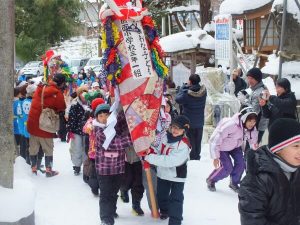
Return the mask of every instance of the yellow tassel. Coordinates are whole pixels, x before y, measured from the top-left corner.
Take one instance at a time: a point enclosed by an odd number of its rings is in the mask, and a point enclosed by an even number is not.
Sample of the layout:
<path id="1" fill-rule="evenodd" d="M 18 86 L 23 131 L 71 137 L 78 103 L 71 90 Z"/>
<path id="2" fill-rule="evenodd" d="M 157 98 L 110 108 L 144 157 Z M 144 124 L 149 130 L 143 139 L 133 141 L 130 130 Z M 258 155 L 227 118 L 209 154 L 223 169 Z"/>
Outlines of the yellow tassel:
<path id="1" fill-rule="evenodd" d="M 118 42 L 120 37 L 119 36 L 119 31 L 117 26 L 113 21 L 112 24 L 112 32 L 115 44 Z"/>
<path id="2" fill-rule="evenodd" d="M 101 48 L 104 49 L 108 48 L 108 46 L 106 42 L 106 33 L 104 29 L 105 28 L 101 28 L 102 39 L 101 44 Z"/>
<path id="3" fill-rule="evenodd" d="M 113 75 L 112 74 L 108 74 L 107 77 L 107 79 L 111 81 L 113 79 Z"/>

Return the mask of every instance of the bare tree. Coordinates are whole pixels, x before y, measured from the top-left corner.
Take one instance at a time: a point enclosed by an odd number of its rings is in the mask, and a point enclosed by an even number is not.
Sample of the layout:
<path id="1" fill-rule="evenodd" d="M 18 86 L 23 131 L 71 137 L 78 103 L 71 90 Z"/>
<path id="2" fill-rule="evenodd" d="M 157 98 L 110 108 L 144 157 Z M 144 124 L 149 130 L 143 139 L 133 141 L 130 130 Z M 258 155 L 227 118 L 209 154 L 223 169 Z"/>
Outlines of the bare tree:
<path id="1" fill-rule="evenodd" d="M 13 110 L 12 106 L 13 100 L 14 67 L 14 51 L 15 29 L 15 10 L 14 12 L 15 0 L 0 0 L 0 14 L 2 19 L 0 21 L 0 88 L 1 92 L 0 97 L 0 186 L 7 188 L 13 188 L 13 164 L 15 148 L 13 133 Z"/>
<path id="2" fill-rule="evenodd" d="M 199 0 L 200 8 L 201 27 L 203 29 L 206 24 L 212 20 L 212 13 L 210 9 L 211 7 L 211 0 Z"/>

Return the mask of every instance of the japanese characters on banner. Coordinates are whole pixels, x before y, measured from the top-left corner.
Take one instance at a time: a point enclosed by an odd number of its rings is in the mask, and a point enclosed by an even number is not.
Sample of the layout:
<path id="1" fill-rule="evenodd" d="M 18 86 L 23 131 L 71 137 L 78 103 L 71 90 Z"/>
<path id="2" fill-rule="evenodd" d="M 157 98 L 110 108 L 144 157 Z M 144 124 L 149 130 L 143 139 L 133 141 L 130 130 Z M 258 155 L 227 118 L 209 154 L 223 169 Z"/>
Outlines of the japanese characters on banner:
<path id="1" fill-rule="evenodd" d="M 219 15 L 215 17 L 215 57 L 216 59 L 229 60 L 230 62 L 232 55 L 232 19 L 231 15 Z"/>
<path id="2" fill-rule="evenodd" d="M 133 76 L 133 79 L 140 79 L 154 76 L 153 69 L 151 59 L 149 52 L 150 52 L 147 45 L 143 29 L 140 21 L 127 20 L 121 20 L 120 22 L 116 21 L 117 25 L 118 24 L 123 35 L 129 61 Z"/>

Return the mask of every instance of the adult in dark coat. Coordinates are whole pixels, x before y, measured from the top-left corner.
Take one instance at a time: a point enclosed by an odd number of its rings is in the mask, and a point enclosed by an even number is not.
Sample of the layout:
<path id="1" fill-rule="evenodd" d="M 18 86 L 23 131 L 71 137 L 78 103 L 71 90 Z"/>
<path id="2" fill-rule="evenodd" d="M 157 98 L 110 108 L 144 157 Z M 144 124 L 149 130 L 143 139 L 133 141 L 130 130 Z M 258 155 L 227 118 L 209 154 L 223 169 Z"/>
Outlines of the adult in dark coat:
<path id="1" fill-rule="evenodd" d="M 243 74 L 242 70 L 240 69 L 242 68 L 238 68 L 234 70 L 232 75 L 234 84 L 235 85 L 235 89 L 234 94 L 237 96 L 238 93 L 243 90 L 247 88 L 247 84 L 243 78 L 241 78 Z"/>
<path id="2" fill-rule="evenodd" d="M 241 225 L 300 225 L 300 147 L 299 143 L 300 139 L 300 124 L 292 119 L 281 118 L 275 121 L 270 128 L 269 142 L 267 146 L 263 146 L 256 151 L 250 150 L 247 155 L 247 166 L 248 170 L 246 175 L 242 181 L 239 191 L 239 210 L 241 218 Z"/>
<path id="3" fill-rule="evenodd" d="M 200 160 L 202 133 L 203 133 L 204 117 L 204 113 L 205 105 L 207 94 L 206 89 L 204 85 L 200 86 L 200 77 L 196 74 L 192 74 L 189 78 L 189 84 L 185 85 L 181 88 L 176 96 L 176 102 L 181 105 L 183 109 L 182 114 L 189 118 L 191 126 L 187 133 L 192 149 L 190 155 L 190 160 Z"/>
<path id="4" fill-rule="evenodd" d="M 269 128 L 273 122 L 277 119 L 280 118 L 287 118 L 296 119 L 296 109 L 297 101 L 295 95 L 291 90 L 291 85 L 288 79 L 284 78 L 277 80 L 276 84 L 276 88 L 277 96 L 269 95 L 268 91 L 265 99 L 260 99 L 260 104 L 262 107 L 262 112 L 264 117 L 269 118 Z"/>

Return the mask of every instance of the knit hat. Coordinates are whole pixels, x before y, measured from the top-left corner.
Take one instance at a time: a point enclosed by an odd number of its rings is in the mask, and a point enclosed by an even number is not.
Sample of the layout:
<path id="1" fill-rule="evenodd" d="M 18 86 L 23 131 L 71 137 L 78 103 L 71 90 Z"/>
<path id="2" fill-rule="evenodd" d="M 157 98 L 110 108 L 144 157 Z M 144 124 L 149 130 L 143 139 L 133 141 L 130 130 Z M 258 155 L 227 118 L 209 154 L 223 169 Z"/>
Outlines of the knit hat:
<path id="1" fill-rule="evenodd" d="M 262 73 L 260 69 L 258 68 L 253 68 L 248 71 L 246 76 L 249 76 L 255 79 L 256 81 L 261 82 L 262 80 Z"/>
<path id="2" fill-rule="evenodd" d="M 257 114 L 253 108 L 254 107 L 247 107 L 243 108 L 240 112 L 240 118 L 243 124 L 245 124 L 245 121 L 246 123 L 248 117 L 251 115 L 255 115 L 257 118 Z"/>
<path id="3" fill-rule="evenodd" d="M 35 91 L 37 87 L 35 84 L 31 84 L 29 85 L 28 85 L 26 89 L 27 95 L 28 97 L 32 97 L 34 92 L 35 92 Z"/>
<path id="4" fill-rule="evenodd" d="M 281 118 L 274 121 L 269 130 L 269 139 L 268 144 L 269 150 L 273 153 L 275 153 L 292 144 L 292 143 L 299 142 L 300 140 L 300 125 L 296 120 L 285 118 Z"/>
<path id="5" fill-rule="evenodd" d="M 88 87 L 85 85 L 78 87 L 76 91 L 78 97 L 82 92 L 88 92 Z"/>
<path id="6" fill-rule="evenodd" d="M 277 85 L 283 88 L 288 94 L 291 90 L 291 85 L 288 79 L 284 78 L 280 78 L 282 79 L 278 79 L 276 83 L 276 85 Z"/>
<path id="7" fill-rule="evenodd" d="M 175 117 L 171 124 L 174 125 L 178 126 L 181 130 L 182 129 L 188 130 L 190 127 L 190 121 L 187 117 L 183 115 L 178 115 L 180 116 Z"/>
<path id="8" fill-rule="evenodd" d="M 95 117 L 100 113 L 103 112 L 109 112 L 110 109 L 110 105 L 108 104 L 101 104 L 96 107 L 95 114 L 94 113 Z"/>
<path id="9" fill-rule="evenodd" d="M 92 84 L 92 88 L 99 87 L 100 86 L 98 82 L 93 82 Z"/>
<path id="10" fill-rule="evenodd" d="M 57 74 L 53 77 L 53 81 L 58 85 L 56 86 L 59 86 L 64 83 L 66 82 L 66 77 L 62 74 Z"/>
<path id="11" fill-rule="evenodd" d="M 96 110 L 97 106 L 104 103 L 105 101 L 101 98 L 98 98 L 94 99 L 91 103 L 91 108 L 94 112 Z"/>

